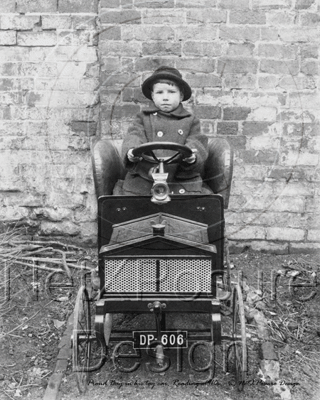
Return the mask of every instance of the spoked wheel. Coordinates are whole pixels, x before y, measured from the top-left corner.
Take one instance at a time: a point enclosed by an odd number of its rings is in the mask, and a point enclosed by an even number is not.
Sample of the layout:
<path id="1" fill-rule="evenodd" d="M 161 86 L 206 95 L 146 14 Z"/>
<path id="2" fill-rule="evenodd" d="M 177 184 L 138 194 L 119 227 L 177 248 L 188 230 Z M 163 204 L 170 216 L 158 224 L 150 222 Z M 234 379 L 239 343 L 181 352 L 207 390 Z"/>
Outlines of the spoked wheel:
<path id="1" fill-rule="evenodd" d="M 89 377 L 89 372 L 99 369 L 103 364 L 105 360 L 106 354 L 105 342 L 97 339 L 97 338 L 92 331 L 93 303 L 89 300 L 88 292 L 85 286 L 81 286 L 78 293 L 75 306 L 74 315 L 73 340 L 73 371 L 75 372 L 76 376 L 77 385 L 80 393 L 85 393 L 87 389 Z"/>
<path id="2" fill-rule="evenodd" d="M 246 332 L 245 317 L 244 310 L 244 306 L 242 292 L 240 285 L 237 283 L 233 290 L 232 310 L 233 310 L 232 318 L 233 322 L 232 327 L 232 338 L 233 342 L 230 346 L 230 351 L 228 357 L 228 362 L 232 365 L 232 369 L 235 374 L 236 380 L 236 385 L 238 390 L 242 392 L 245 382 L 246 378 L 247 366 L 247 355 Z"/>

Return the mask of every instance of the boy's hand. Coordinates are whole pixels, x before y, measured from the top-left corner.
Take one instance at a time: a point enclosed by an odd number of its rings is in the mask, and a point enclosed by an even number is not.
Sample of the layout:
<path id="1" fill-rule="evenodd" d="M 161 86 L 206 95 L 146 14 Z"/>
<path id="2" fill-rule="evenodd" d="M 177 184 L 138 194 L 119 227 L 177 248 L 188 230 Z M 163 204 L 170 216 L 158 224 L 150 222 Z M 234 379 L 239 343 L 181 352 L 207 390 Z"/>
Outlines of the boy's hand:
<path id="1" fill-rule="evenodd" d="M 196 150 L 192 150 L 192 155 L 189 157 L 183 159 L 183 162 L 185 162 L 189 164 L 192 164 L 196 162 L 196 153 L 195 155 Z"/>
<path id="2" fill-rule="evenodd" d="M 134 149 L 130 149 L 129 151 L 128 149 L 127 156 L 128 160 L 131 162 L 136 162 L 140 161 L 140 157 L 137 157 L 133 155 L 132 150 Z"/>

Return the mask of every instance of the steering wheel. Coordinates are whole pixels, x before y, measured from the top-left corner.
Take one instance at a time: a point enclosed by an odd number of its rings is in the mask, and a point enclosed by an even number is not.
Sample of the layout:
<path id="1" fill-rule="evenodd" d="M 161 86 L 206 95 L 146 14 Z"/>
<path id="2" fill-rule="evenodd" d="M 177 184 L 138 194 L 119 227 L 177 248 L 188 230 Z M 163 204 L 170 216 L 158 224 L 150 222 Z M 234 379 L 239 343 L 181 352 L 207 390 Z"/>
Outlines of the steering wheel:
<path id="1" fill-rule="evenodd" d="M 166 164 L 180 163 L 182 159 L 190 157 L 192 155 L 192 151 L 189 147 L 172 142 L 151 142 L 140 145 L 139 147 L 132 150 L 132 154 L 136 157 L 141 157 L 145 160 L 152 163 L 158 163 L 161 161 Z M 167 157 L 162 157 L 158 158 L 153 152 L 153 150 L 171 150 L 177 152 L 173 156 Z"/>

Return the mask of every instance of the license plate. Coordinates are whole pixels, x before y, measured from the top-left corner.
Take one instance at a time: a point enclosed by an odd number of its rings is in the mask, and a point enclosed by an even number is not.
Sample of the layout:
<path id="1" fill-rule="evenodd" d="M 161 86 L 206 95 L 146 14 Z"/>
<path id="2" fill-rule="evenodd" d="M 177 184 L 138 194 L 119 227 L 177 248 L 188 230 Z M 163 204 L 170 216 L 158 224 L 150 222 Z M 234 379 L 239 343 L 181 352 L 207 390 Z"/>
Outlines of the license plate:
<path id="1" fill-rule="evenodd" d="M 188 346 L 187 335 L 187 331 L 165 331 L 161 332 L 161 336 L 158 340 L 156 331 L 133 331 L 134 348 L 139 348 L 141 349 L 150 347 L 154 342 L 159 342 L 166 348 L 187 348 Z"/>

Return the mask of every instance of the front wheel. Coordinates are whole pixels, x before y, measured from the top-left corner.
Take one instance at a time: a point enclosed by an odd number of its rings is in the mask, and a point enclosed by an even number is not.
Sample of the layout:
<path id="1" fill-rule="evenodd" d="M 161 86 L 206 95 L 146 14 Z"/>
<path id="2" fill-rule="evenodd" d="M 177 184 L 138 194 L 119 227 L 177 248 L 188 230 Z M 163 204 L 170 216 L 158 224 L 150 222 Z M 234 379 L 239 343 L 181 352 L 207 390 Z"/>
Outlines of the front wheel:
<path id="1" fill-rule="evenodd" d="M 89 378 L 89 373 L 98 369 L 104 364 L 106 357 L 106 348 L 104 340 L 99 340 L 92 330 L 92 320 L 94 316 L 94 303 L 89 300 L 88 292 L 85 286 L 81 286 L 78 292 L 75 305 L 74 314 L 73 341 L 73 352 L 72 356 L 73 362 L 73 371 L 75 372 L 76 376 L 77 385 L 80 393 L 85 393 L 87 389 Z"/>

